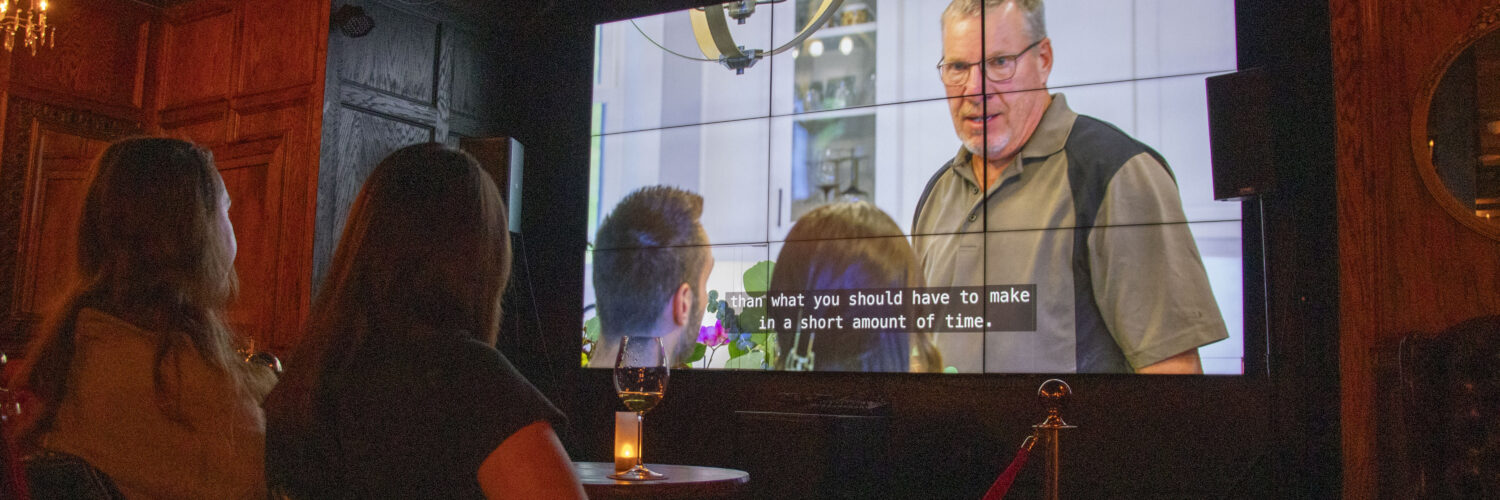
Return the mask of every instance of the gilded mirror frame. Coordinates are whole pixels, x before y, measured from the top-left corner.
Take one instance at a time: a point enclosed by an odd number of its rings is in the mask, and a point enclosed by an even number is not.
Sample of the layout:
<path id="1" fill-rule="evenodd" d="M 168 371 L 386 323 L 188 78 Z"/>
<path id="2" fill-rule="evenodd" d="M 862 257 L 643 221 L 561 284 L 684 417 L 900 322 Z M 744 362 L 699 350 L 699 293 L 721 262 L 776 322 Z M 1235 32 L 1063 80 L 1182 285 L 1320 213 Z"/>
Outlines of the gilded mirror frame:
<path id="1" fill-rule="evenodd" d="M 1428 137 L 1431 108 L 1435 95 L 1449 69 L 1460 56 L 1481 38 L 1500 30 L 1500 0 L 1486 5 L 1461 38 L 1447 48 L 1437 62 L 1424 76 L 1420 90 L 1413 102 L 1410 137 L 1412 151 L 1418 173 L 1429 194 L 1450 216 L 1471 229 L 1492 239 L 1500 240 L 1500 218 L 1492 219 L 1481 218 L 1471 209 L 1462 205 L 1443 182 L 1434 163 Z"/>

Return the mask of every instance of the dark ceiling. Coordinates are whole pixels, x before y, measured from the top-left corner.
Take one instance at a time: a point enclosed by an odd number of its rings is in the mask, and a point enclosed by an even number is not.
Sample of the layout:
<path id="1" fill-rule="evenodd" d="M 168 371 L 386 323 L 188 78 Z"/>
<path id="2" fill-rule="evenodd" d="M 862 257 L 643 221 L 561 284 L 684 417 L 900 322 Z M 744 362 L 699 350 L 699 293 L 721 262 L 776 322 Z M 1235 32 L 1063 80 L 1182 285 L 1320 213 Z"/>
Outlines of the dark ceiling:
<path id="1" fill-rule="evenodd" d="M 555 4 L 572 2 L 568 0 L 387 0 L 392 3 L 401 3 L 416 7 L 439 5 L 468 18 L 480 20 L 491 20 L 508 23 L 529 20 L 549 12 Z M 200 0 L 132 0 L 136 2 L 160 8 L 167 8 Z M 359 5 L 361 0 L 333 0 L 334 9 L 343 4 Z"/>
<path id="2" fill-rule="evenodd" d="M 486 23 L 497 23 L 503 26 L 523 26 L 560 20 L 581 21 L 596 23 L 630 18 L 715 3 L 717 0 L 609 0 L 605 1 L 593 0 L 386 0 L 395 3 L 402 3 L 417 7 L 432 5 L 439 5 L 464 17 Z M 132 0 L 139 3 L 164 8 L 202 0 Z M 334 10 L 344 4 L 359 5 L 362 0 L 332 0 Z"/>

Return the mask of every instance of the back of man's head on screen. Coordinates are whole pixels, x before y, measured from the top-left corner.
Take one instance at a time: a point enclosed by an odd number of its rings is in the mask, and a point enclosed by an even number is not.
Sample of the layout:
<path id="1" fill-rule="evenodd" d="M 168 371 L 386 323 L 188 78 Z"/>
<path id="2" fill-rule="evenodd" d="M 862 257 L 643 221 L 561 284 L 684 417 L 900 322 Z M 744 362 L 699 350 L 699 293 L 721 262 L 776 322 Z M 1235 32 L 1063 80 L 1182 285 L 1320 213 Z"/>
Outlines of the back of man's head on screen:
<path id="1" fill-rule="evenodd" d="M 602 336 L 590 356 L 591 367 L 612 367 L 622 336 L 653 336 L 662 338 L 670 360 L 675 364 L 691 354 L 707 300 L 706 279 L 713 263 L 706 233 L 700 223 L 703 201 L 700 195 L 668 186 L 649 186 L 631 193 L 621 200 L 600 225 L 595 237 L 593 257 L 593 282 Z"/>

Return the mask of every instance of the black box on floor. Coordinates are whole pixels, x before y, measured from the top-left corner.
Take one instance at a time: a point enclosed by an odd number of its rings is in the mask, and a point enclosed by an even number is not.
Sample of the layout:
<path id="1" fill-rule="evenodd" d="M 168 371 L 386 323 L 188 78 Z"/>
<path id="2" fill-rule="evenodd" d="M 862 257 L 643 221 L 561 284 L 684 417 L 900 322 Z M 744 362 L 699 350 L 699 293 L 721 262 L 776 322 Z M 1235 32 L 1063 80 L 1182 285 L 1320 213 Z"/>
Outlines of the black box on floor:
<path id="1" fill-rule="evenodd" d="M 735 467 L 749 472 L 752 498 L 804 499 L 879 498 L 889 491 L 890 416 L 820 414 L 762 411 L 737 411 L 735 418 Z"/>

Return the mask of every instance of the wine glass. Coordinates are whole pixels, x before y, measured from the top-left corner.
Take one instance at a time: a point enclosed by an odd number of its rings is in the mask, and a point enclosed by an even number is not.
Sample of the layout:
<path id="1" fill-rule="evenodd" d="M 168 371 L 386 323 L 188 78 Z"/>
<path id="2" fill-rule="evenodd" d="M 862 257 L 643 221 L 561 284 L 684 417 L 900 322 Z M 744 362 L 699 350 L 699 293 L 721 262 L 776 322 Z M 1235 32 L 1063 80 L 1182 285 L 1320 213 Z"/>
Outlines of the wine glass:
<path id="1" fill-rule="evenodd" d="M 859 156 L 853 156 L 848 159 L 851 163 L 851 179 L 849 188 L 842 192 L 840 196 L 840 201 L 845 202 L 849 202 L 868 201 L 869 195 L 867 192 L 859 188 Z"/>
<path id="2" fill-rule="evenodd" d="M 669 370 L 663 345 L 658 337 L 627 337 L 622 338 L 613 374 L 616 391 L 628 409 L 637 413 L 638 444 L 642 441 L 643 415 L 655 406 L 661 399 L 669 377 Z M 627 471 L 609 475 L 610 478 L 624 480 L 648 480 L 663 479 L 667 477 L 646 468 L 638 450 L 635 465 Z"/>

